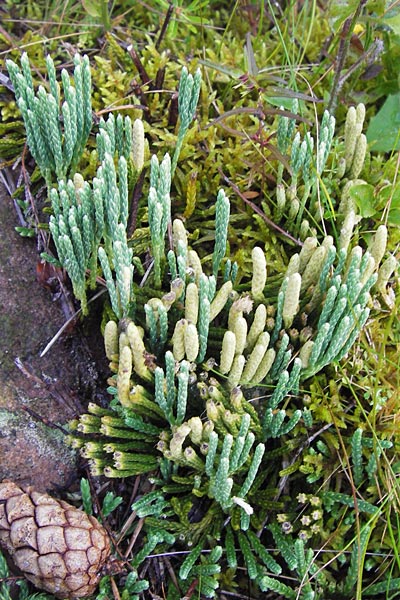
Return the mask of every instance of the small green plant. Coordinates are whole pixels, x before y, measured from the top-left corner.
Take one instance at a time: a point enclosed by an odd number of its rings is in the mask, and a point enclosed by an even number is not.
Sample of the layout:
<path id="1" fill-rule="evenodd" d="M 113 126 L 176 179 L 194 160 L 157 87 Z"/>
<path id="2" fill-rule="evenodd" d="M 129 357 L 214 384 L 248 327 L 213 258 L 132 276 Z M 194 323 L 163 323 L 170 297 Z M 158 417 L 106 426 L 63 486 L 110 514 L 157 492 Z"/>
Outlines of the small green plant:
<path id="1" fill-rule="evenodd" d="M 111 27 L 111 12 L 109 8 L 107 0 L 101 0 L 98 2 L 93 2 L 93 0 L 81 0 L 82 5 L 87 14 L 91 17 L 99 20 L 103 28 L 106 32 L 110 31 Z"/>
<path id="2" fill-rule="evenodd" d="M 5 61 L 13 85 L 18 106 L 23 116 L 29 148 L 49 187 L 54 173 L 59 180 L 65 180 L 68 174 L 74 173 L 85 148 L 92 125 L 92 116 L 91 97 L 92 91 L 89 61 L 87 56 L 83 58 L 77 53 L 74 59 L 74 77 L 72 82 L 67 70 L 63 69 L 61 75 L 64 100 L 60 97 L 60 87 L 57 81 L 55 65 L 51 57 L 46 57 L 49 91 L 42 86 L 35 92 L 28 56 L 24 52 L 21 57 L 21 68 L 11 60 Z"/>

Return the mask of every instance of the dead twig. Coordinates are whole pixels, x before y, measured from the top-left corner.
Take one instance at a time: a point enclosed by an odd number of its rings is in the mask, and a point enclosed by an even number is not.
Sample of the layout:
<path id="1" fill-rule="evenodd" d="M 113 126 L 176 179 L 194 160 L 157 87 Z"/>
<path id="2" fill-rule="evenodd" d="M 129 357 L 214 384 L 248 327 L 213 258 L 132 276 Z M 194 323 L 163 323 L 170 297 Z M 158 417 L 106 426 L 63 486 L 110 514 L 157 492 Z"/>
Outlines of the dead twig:
<path id="1" fill-rule="evenodd" d="M 278 225 L 266 216 L 264 212 L 256 205 L 247 198 L 239 189 L 223 172 L 221 168 L 218 168 L 219 172 L 226 182 L 245 203 L 252 208 L 252 210 L 258 214 L 271 228 L 275 230 L 279 233 L 287 238 L 292 242 L 299 246 L 303 246 L 303 244 L 300 240 L 295 238 L 289 233 L 283 229 Z"/>

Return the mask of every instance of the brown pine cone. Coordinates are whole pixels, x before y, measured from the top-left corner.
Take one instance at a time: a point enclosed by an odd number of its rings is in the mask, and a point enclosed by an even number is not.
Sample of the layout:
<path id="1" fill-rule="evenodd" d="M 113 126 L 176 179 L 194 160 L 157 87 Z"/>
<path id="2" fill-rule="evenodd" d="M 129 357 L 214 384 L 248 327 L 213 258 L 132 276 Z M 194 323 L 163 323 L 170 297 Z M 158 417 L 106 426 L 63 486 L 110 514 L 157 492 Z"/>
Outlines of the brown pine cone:
<path id="1" fill-rule="evenodd" d="M 34 491 L 30 488 L 24 490 L 13 482 L 6 481 L 0 484 L 0 544 L 11 556 L 15 564 L 34 585 L 61 598 L 73 599 L 90 595 L 95 592 L 100 576 L 100 572 L 110 554 L 110 542 L 106 531 L 95 518 L 65 502 Z"/>

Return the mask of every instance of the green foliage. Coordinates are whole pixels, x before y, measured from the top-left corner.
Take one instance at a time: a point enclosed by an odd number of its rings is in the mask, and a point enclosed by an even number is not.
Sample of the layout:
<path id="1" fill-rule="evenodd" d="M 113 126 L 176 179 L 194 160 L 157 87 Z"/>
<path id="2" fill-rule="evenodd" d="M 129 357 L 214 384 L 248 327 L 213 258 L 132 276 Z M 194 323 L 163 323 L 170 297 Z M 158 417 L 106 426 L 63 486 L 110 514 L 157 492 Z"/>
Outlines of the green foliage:
<path id="1" fill-rule="evenodd" d="M 29 146 L 33 156 L 49 186 L 54 172 L 59 180 L 66 178 L 68 173 L 74 173 L 86 144 L 92 126 L 91 89 L 91 77 L 88 57 L 81 58 L 77 53 L 74 59 L 75 66 L 73 84 L 66 70 L 62 70 L 62 87 L 65 100 L 61 102 L 59 86 L 56 80 L 56 71 L 52 58 L 48 55 L 46 60 L 49 88 L 48 93 L 42 85 L 35 94 L 28 56 L 25 52 L 21 57 L 21 68 L 11 60 L 6 61 L 7 68 L 14 87 L 17 103 L 23 117 Z M 63 120 L 63 131 L 60 124 Z"/>
<path id="2" fill-rule="evenodd" d="M 83 507 L 86 514 L 93 514 L 93 509 L 90 489 L 90 485 L 88 480 L 84 478 L 82 478 L 80 482 L 80 490 L 82 498 Z"/>
<path id="3" fill-rule="evenodd" d="M 367 305 L 384 249 L 385 233 L 381 228 L 371 242 L 369 253 L 358 246 L 348 249 L 348 240 L 337 253 L 332 237 L 325 237 L 319 246 L 316 239 L 308 238 L 299 254 L 293 256 L 274 301 L 264 299 L 268 283 L 264 251 L 253 252 L 253 277 L 246 290 L 236 293 L 231 280 L 222 281 L 216 268 L 224 259 L 220 250 L 226 246 L 226 227 L 216 228 L 213 252 L 208 257 L 210 276 L 205 273 L 207 266 L 188 245 L 188 235 L 182 223 L 176 218 L 172 226 L 174 247 L 168 253 L 168 267 L 161 262 L 153 280 L 162 284 L 165 295 L 153 297 L 140 293 L 142 307 L 137 302 L 135 320 L 121 323 L 119 333 L 112 321 L 105 331 L 107 354 L 116 373 L 115 396 L 108 411 L 91 404 L 90 414 L 81 416 L 77 429 L 91 437 L 90 441 L 75 438 L 95 475 L 103 471 L 107 476 L 119 477 L 151 471 L 160 463 L 162 478 L 156 479 L 159 489 L 133 504 L 138 516 L 146 519 L 152 551 L 158 543 L 150 535 L 159 519 L 164 523 L 163 529 L 180 535 L 193 547 L 181 567 L 180 579 L 191 585 L 197 578 L 200 592 L 212 596 L 219 583 L 220 566 L 204 562 L 203 551 L 228 518 L 229 525 L 222 548 L 230 569 L 238 567 L 237 547 L 249 576 L 262 590 L 277 589 L 291 598 L 294 591 L 264 572 L 265 567 L 279 576 L 279 565 L 256 534 L 263 505 L 260 501 L 260 492 L 272 494 L 275 484 L 267 484 L 267 476 L 273 473 L 274 455 L 269 439 L 282 444 L 287 437 L 293 440 L 300 431 L 303 412 L 288 400 L 299 395 L 300 383 L 348 353 L 370 313 Z M 310 575 L 316 570 L 313 551 L 305 548 L 304 541 L 324 530 L 324 513 L 336 522 L 343 516 L 343 506 L 376 515 L 374 504 L 345 493 L 326 491 L 321 496 L 322 506 L 301 520 L 310 531 L 298 530 L 299 539 L 280 532 L 279 525 L 269 527 L 275 543 L 301 584 L 303 599 L 311 598 L 315 591 Z M 320 439 L 317 443 L 318 470 L 314 461 L 310 470 L 299 468 L 310 483 L 325 475 L 324 461 L 330 457 L 327 446 Z M 362 436 L 355 432 L 352 443 L 355 484 L 362 485 L 363 463 L 359 452 Z M 199 499 L 208 499 L 207 516 L 192 524 L 187 517 Z M 159 164 L 153 160 L 152 189 L 164 186 Z M 251 402 L 253 391 L 273 390 L 256 409 Z M 169 183 L 161 195 L 167 200 L 158 222 L 170 216 Z M 300 311 L 307 316 L 307 330 L 294 335 L 293 329 L 300 321 Z M 119 446 L 112 446 L 106 437 L 112 435 L 109 423 L 114 424 Z M 288 477 L 297 472 L 298 463 L 293 469 L 282 470 L 281 477 Z M 157 449 L 165 462 L 151 452 L 151 446 L 158 437 Z M 142 362 L 152 348 L 154 364 Z M 347 583 L 354 577 L 355 558 L 351 563 Z M 374 476 L 373 462 L 368 462 L 366 469 Z M 222 202 L 227 198 L 220 192 L 216 205 Z M 141 437 L 146 427 L 151 436 Z M 163 351 L 169 340 L 171 350 Z M 199 419 L 205 411 L 206 421 Z"/>
<path id="4" fill-rule="evenodd" d="M 210 44 L 202 59 L 208 78 L 182 70 L 177 104 L 168 103 L 160 87 L 175 90 L 180 67 L 147 40 L 135 56 L 133 117 L 145 106 L 143 128 L 152 151 L 160 148 L 162 159 L 150 158 L 150 176 L 137 207 L 137 227 L 131 239 L 127 233 L 130 204 L 145 157 L 144 145 L 138 161 L 131 141 L 132 120 L 121 115 L 100 120 L 95 151 L 81 171 L 87 181 L 59 182 L 50 194 L 53 205 L 51 231 L 63 266 L 69 271 L 75 293 L 85 307 L 87 285 L 103 274 L 111 306 L 104 331 L 106 352 L 112 374 L 108 390 L 112 398 L 106 408 L 92 403 L 72 426 L 71 441 L 88 461 L 92 474 L 119 479 L 143 475 L 143 492 L 131 507 L 143 526 L 121 598 L 135 597 L 150 585 L 137 574 L 147 555 L 183 548 L 186 558 L 176 562 L 181 594 L 214 597 L 222 585 L 234 594 L 245 570 L 253 596 L 270 590 L 286 598 L 351 597 L 356 583 L 375 595 L 394 589 L 398 568 L 390 553 L 394 545 L 384 530 L 396 526 L 393 514 L 383 516 L 382 499 L 392 489 L 396 445 L 389 439 L 394 433 L 387 424 L 394 404 L 389 394 L 362 396 L 369 356 L 364 334 L 374 347 L 379 336 L 370 335 L 381 300 L 391 309 L 396 303 L 391 287 L 398 264 L 395 253 L 385 257 L 387 237 L 398 216 L 394 161 L 369 160 L 363 128 L 365 109 L 361 103 L 336 119 L 325 110 L 313 127 L 305 96 L 291 91 L 298 84 L 281 26 L 271 10 L 275 31 L 259 33 L 246 40 L 249 77 L 240 77 L 243 53 L 227 29 L 218 51 Z M 95 110 L 125 104 L 133 76 L 130 61 L 112 37 L 107 37 L 105 54 L 95 58 L 98 68 L 93 98 Z M 272 89 L 267 68 L 272 39 L 278 62 L 284 57 L 292 84 Z M 325 22 L 315 17 L 303 50 L 312 58 L 320 52 L 309 40 L 326 38 Z M 198 25 L 192 14 L 193 2 L 168 27 L 185 35 Z M 338 30 L 357 8 L 338 6 L 335 26 Z M 140 283 L 132 264 L 149 264 L 149 255 L 153 265 Z M 118 505 L 119 497 L 104 498 L 104 517 Z M 99 598 L 111 595 L 110 578 L 103 578 Z M 220 185 L 221 174 L 232 187 L 230 200 Z M 145 17 L 138 8 L 137 23 L 152 22 L 152 10 Z M 383 539 L 385 560 L 374 552 Z M 385 211 L 387 226 L 375 227 Z M 232 9 L 231 20 L 243 28 Z M 397 245 L 389 236 L 389 250 Z M 198 119 L 193 122 L 199 97 Z"/>
<path id="5" fill-rule="evenodd" d="M 101 263 L 113 308 L 116 314 L 120 316 L 128 312 L 131 301 L 132 252 L 127 245 L 126 229 L 128 213 L 127 163 L 123 155 L 118 158 L 118 178 L 112 155 L 106 152 L 92 185 L 84 181 L 81 175 L 75 174 L 73 182 L 60 180 L 58 189 L 52 188 L 49 193 L 54 214 L 50 218 L 49 226 L 57 249 L 59 259 L 70 275 L 76 297 L 81 301 L 83 312 L 87 312 L 86 297 L 86 271 L 90 272 L 89 285 L 92 289 L 96 285 L 97 265 L 97 254 Z M 104 130 L 100 137 L 104 149 L 111 150 L 111 143 Z M 115 267 L 116 281 L 114 281 L 111 271 L 111 265 Z M 99 244 L 104 240 L 105 249 Z"/>
<path id="6" fill-rule="evenodd" d="M 152 248 L 152 252 L 154 259 L 155 281 L 156 287 L 161 287 L 161 263 L 164 256 L 165 238 L 168 224 L 171 218 L 170 199 L 171 171 L 171 163 L 169 155 L 166 154 L 160 166 L 156 156 L 152 157 L 151 165 L 150 186 L 148 202 L 149 220 L 149 224 Z"/>
<path id="7" fill-rule="evenodd" d="M 70 85 L 66 71 L 62 72 L 65 101 L 63 105 L 64 137 L 62 142 L 61 131 L 57 129 L 57 135 L 45 128 L 49 110 L 44 99 L 52 104 L 60 104 L 54 65 L 49 56 L 47 63 L 51 93 L 44 97 L 44 89 L 40 88 L 41 99 L 34 97 L 32 80 L 27 55 L 22 56 L 23 75 L 15 63 L 8 61 L 8 68 L 15 85 L 17 101 L 23 113 L 28 136 L 28 143 L 49 185 L 51 180 L 51 171 L 54 169 L 59 180 L 58 188 L 48 189 L 54 214 L 50 217 L 50 229 L 57 249 L 59 261 L 66 269 L 72 281 L 75 296 L 81 301 L 83 313 L 87 313 L 86 273 L 90 272 L 89 287 L 95 287 L 97 272 L 97 255 L 101 265 L 113 310 L 117 317 L 121 318 L 133 310 L 132 283 L 132 252 L 127 243 L 128 197 L 128 161 L 132 159 L 132 165 L 138 174 L 143 166 L 144 142 L 143 127 L 136 120 L 133 132 L 130 119 L 118 115 L 117 119 L 111 114 L 107 120 L 101 119 L 97 136 L 97 154 L 101 162 L 91 187 L 78 173 L 65 183 L 66 172 L 73 170 L 81 156 L 91 127 L 91 116 L 90 91 L 90 75 L 87 57 L 77 58 L 74 78 L 75 88 Z M 164 254 L 164 240 L 170 217 L 170 199 L 171 163 L 167 154 L 160 166 L 153 156 L 149 195 L 149 223 L 155 267 L 155 286 L 161 286 L 161 261 Z M 200 71 L 194 79 L 184 69 L 179 97 L 179 112 L 181 119 L 174 159 L 176 165 L 185 134 L 193 117 L 200 90 Z M 34 106 L 44 112 L 41 127 L 32 121 Z M 118 158 L 117 166 L 114 161 L 116 154 Z"/>
<path id="8" fill-rule="evenodd" d="M 370 144 L 371 149 L 380 152 L 390 152 L 399 149 L 400 140 L 399 139 L 400 116 L 399 107 L 399 93 L 389 96 L 378 112 L 370 122 L 367 132 L 367 138 Z"/>
<path id="9" fill-rule="evenodd" d="M 124 588 L 121 593 L 121 598 L 124 600 L 139 600 L 142 593 L 148 589 L 150 583 L 146 580 L 140 580 L 136 570 L 132 570 L 126 578 Z M 112 587 L 109 576 L 103 576 L 100 581 L 98 594 L 96 596 L 96 600 L 104 600 L 112 595 Z"/>
<path id="10" fill-rule="evenodd" d="M 111 25 L 110 14 L 108 4 L 106 0 L 100 0 L 100 2 L 93 2 L 93 0 L 82 0 L 82 4 L 85 11 L 92 17 L 98 19 L 101 23 L 105 31 L 110 31 Z"/>
<path id="11" fill-rule="evenodd" d="M 182 70 L 178 95 L 178 112 L 180 121 L 175 149 L 171 167 L 171 173 L 174 174 L 183 142 L 189 127 L 194 117 L 199 97 L 201 84 L 201 71 L 198 69 L 193 77 L 188 71 L 185 66 Z"/>

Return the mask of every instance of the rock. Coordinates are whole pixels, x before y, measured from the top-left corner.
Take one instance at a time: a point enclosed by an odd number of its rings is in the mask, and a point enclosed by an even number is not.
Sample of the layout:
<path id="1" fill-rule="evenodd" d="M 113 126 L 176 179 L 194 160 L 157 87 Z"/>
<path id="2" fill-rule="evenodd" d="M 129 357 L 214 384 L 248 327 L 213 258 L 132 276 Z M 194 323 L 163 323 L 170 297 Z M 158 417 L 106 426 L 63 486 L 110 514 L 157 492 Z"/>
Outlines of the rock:
<path id="1" fill-rule="evenodd" d="M 0 248 L 0 467 L 0 480 L 7 478 L 25 484 L 34 485 L 39 491 L 48 491 L 56 487 L 69 485 L 76 476 L 75 453 L 66 445 L 63 433 L 51 424 L 63 424 L 83 411 L 79 400 L 85 395 L 90 401 L 96 383 L 97 371 L 85 340 L 77 326 L 71 333 L 62 335 L 46 355 L 41 359 L 41 352 L 70 316 L 63 313 L 61 301 L 52 301 L 51 293 L 37 282 L 36 267 L 40 260 L 36 248 L 36 240 L 21 237 L 14 229 L 18 223 L 12 200 L 4 190 L 0 190 L 0 221 L 1 225 Z"/>

